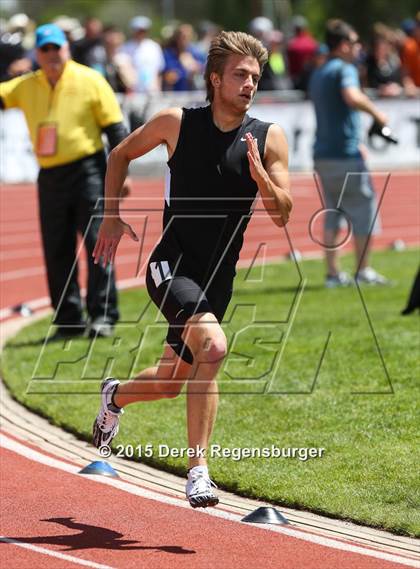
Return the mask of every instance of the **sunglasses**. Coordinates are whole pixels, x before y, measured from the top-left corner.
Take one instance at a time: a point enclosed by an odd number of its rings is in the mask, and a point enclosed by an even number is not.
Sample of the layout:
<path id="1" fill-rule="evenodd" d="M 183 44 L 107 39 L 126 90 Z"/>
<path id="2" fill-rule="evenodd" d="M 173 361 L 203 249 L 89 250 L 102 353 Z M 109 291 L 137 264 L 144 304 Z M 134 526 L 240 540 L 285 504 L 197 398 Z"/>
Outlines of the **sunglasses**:
<path id="1" fill-rule="evenodd" d="M 61 47 L 55 44 L 47 44 L 45 45 L 44 45 L 39 48 L 43 53 L 47 53 L 50 51 L 59 51 Z"/>

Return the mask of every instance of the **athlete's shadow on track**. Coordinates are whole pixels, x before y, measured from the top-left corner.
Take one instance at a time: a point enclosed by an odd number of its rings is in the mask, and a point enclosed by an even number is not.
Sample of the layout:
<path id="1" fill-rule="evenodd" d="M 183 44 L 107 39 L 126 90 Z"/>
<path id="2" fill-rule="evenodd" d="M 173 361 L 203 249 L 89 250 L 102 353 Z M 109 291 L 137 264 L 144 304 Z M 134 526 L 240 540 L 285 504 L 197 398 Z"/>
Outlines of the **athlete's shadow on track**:
<path id="1" fill-rule="evenodd" d="M 122 540 L 123 534 L 103 527 L 76 522 L 70 517 L 56 518 L 43 519 L 39 521 L 58 523 L 70 529 L 79 530 L 80 533 L 49 536 L 8 537 L 8 540 L 15 540 L 22 543 L 59 545 L 67 546 L 59 551 L 65 551 L 89 549 L 96 549 L 119 550 L 125 551 L 132 550 L 156 550 L 176 554 L 195 554 L 195 550 L 186 549 L 180 546 L 150 546 L 134 545 L 140 543 L 136 540 Z"/>

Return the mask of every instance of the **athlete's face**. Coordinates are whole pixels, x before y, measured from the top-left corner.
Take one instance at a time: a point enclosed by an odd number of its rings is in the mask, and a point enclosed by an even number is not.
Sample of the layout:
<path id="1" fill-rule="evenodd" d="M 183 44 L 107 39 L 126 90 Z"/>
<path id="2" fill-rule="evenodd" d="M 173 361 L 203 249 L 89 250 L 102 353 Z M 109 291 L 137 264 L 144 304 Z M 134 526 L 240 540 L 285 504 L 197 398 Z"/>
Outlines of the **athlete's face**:
<path id="1" fill-rule="evenodd" d="M 217 76 L 215 83 L 215 90 L 221 103 L 226 104 L 239 113 L 245 113 L 249 108 L 256 92 L 260 75 L 260 67 L 258 62 L 253 56 L 245 56 L 237 54 L 232 54 L 227 59 L 223 73 L 221 77 Z"/>

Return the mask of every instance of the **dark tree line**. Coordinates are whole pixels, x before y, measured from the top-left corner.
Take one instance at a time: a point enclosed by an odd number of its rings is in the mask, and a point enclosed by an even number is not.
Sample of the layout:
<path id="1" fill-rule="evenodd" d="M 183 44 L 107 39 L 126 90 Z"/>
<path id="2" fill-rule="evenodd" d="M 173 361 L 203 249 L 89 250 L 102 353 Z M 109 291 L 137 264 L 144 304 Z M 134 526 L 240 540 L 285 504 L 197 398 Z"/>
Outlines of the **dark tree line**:
<path id="1" fill-rule="evenodd" d="M 18 10 L 25 12 L 37 22 L 44 23 L 59 15 L 64 14 L 81 19 L 92 15 L 110 20 L 110 15 L 116 14 L 116 22 L 124 26 L 133 15 L 142 13 L 151 16 L 155 23 L 155 30 L 158 31 L 168 17 L 172 17 L 195 24 L 204 18 L 220 24 L 224 29 L 239 29 L 246 30 L 248 22 L 254 17 L 263 14 L 272 18 L 276 27 L 280 27 L 286 31 L 290 30 L 290 19 L 293 14 L 302 14 L 308 19 L 312 32 L 321 40 L 325 22 L 330 17 L 339 17 L 354 25 L 363 38 L 369 37 L 373 22 L 380 21 L 395 27 L 405 18 L 414 16 L 419 7 L 418 0 L 400 0 L 396 2 L 389 0 L 59 0 L 20 0 Z"/>

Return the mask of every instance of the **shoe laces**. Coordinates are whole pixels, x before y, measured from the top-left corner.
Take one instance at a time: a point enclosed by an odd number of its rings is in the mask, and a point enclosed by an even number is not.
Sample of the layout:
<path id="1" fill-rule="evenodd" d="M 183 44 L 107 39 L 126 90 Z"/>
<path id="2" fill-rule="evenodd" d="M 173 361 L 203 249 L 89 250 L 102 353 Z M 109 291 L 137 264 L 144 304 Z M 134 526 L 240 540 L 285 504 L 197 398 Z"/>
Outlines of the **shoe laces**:
<path id="1" fill-rule="evenodd" d="M 206 473 L 200 472 L 195 472 L 190 475 L 191 477 L 191 481 L 193 488 L 193 494 L 199 493 L 198 494 L 207 492 L 211 490 L 212 486 L 217 488 L 217 486 L 209 477 Z"/>
<path id="2" fill-rule="evenodd" d="M 108 429 L 105 430 L 111 430 L 114 426 L 116 422 L 116 417 L 119 416 L 108 409 L 102 409 L 100 412 L 98 419 L 99 425 L 100 423 L 101 428 L 107 427 Z"/>

